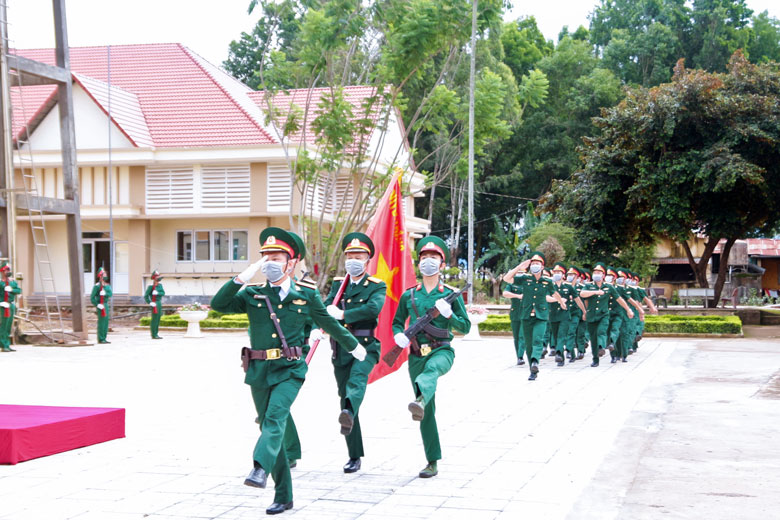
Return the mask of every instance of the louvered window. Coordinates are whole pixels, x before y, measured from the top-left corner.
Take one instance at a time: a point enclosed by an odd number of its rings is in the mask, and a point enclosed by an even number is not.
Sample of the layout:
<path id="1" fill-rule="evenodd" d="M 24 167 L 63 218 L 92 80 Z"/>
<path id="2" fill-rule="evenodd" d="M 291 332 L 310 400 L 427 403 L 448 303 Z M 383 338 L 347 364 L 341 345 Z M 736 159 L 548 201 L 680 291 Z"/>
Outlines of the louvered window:
<path id="1" fill-rule="evenodd" d="M 292 179 L 290 171 L 286 163 L 269 163 L 267 166 L 267 210 L 270 212 L 287 212 L 290 207 L 290 196 Z"/>
<path id="2" fill-rule="evenodd" d="M 250 169 L 248 165 L 243 166 L 203 167 L 201 173 L 201 206 L 205 209 L 210 208 L 240 210 L 248 210 L 250 206 Z"/>
<path id="3" fill-rule="evenodd" d="M 169 169 L 146 169 L 146 210 L 165 210 L 188 209 L 194 209 L 194 173 L 192 168 L 173 168 Z"/>

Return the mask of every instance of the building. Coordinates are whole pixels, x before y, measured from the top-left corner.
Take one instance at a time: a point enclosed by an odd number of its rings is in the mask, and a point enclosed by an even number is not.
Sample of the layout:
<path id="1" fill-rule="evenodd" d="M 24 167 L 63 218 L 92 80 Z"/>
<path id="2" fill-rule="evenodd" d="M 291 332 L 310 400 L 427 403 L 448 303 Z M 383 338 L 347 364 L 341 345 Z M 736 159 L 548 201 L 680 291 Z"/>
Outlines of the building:
<path id="1" fill-rule="evenodd" d="M 224 282 L 259 257 L 257 242 L 260 230 L 270 225 L 288 228 L 302 206 L 328 224 L 336 218 L 337 209 L 328 200 L 344 201 L 348 208 L 357 187 L 349 176 L 339 177 L 329 186 L 315 186 L 307 196 L 297 193 L 279 135 L 265 122 L 265 98 L 179 43 L 70 48 L 82 225 L 85 287 L 92 288 L 98 267 L 108 269 L 115 295 L 138 302 L 154 268 L 166 277 L 166 293 L 181 296 L 209 296 Z M 33 172 L 39 196 L 63 197 L 58 118 L 52 85 L 12 87 L 14 141 L 20 145 L 15 158 L 17 186 L 21 186 L 22 168 Z M 387 127 L 373 131 L 366 149 L 378 159 L 373 166 L 378 172 L 392 163 L 403 168 L 412 192 L 422 194 L 425 178 L 415 171 L 399 115 L 391 111 Z M 22 215 L 17 224 L 17 272 L 24 273 L 23 291 L 28 295 L 40 290 L 29 224 Z M 64 218 L 47 217 L 46 227 L 50 256 L 61 259 L 54 267 L 58 293 L 68 293 Z M 321 91 L 292 91 L 274 98 L 273 106 L 289 110 L 291 103 L 309 105 L 315 112 Z M 409 232 L 423 234 L 429 230 L 429 221 L 414 216 L 411 195 L 404 202 Z M 362 101 L 373 93 L 367 86 L 345 87 L 345 95 L 359 113 Z M 15 51 L 21 56 L 53 64 L 53 49 Z M 316 137 L 311 131 L 300 132 L 286 139 L 312 141 Z M 112 251 L 108 237 L 112 222 L 114 242 Z"/>

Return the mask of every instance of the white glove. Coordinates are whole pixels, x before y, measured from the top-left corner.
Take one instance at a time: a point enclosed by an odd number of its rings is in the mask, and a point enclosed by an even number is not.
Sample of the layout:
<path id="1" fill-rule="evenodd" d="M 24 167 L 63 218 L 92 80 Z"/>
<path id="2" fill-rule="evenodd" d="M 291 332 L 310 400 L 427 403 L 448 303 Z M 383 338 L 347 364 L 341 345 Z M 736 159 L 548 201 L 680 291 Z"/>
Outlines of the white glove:
<path id="1" fill-rule="evenodd" d="M 156 296 L 157 294 L 158 296 L 158 292 L 157 290 L 153 290 L 151 294 Z"/>
<path id="2" fill-rule="evenodd" d="M 239 274 L 236 279 L 243 284 L 244 283 L 248 283 L 256 274 L 260 270 L 262 266 L 266 261 L 267 257 L 263 257 L 258 261 L 254 263 L 249 265 L 246 269 Z"/>
<path id="3" fill-rule="evenodd" d="M 402 333 L 398 333 L 394 335 L 394 339 L 396 344 L 397 345 L 403 349 L 404 348 L 408 347 L 408 346 L 410 342 L 409 338 L 404 334 Z"/>
<path id="4" fill-rule="evenodd" d="M 365 360 L 366 356 L 366 350 L 363 345 L 358 344 L 351 352 L 351 353 L 357 360 L 361 361 Z"/>
<path id="5" fill-rule="evenodd" d="M 10 307 L 9 303 L 5 302 L 0 302 L 0 307 L 4 308 L 8 308 Z"/>
<path id="6" fill-rule="evenodd" d="M 99 295 L 103 296 L 107 295 L 106 294 L 105 290 L 101 290 L 99 293 Z"/>
<path id="7" fill-rule="evenodd" d="M 329 315 L 338 320 L 343 320 L 344 316 L 344 311 L 336 306 L 331 304 L 326 307 L 326 311 L 327 311 Z"/>
<path id="8" fill-rule="evenodd" d="M 103 304 L 99 304 L 98 303 L 97 308 L 101 310 L 104 309 L 104 305 Z"/>
<path id="9" fill-rule="evenodd" d="M 154 302 L 151 302 L 149 303 L 150 307 L 155 307 L 158 305 Z"/>
<path id="10" fill-rule="evenodd" d="M 13 287 L 9 285 L 6 285 L 4 289 L 6 293 L 7 292 L 11 292 L 13 289 Z"/>
<path id="11" fill-rule="evenodd" d="M 322 340 L 324 336 L 322 329 L 316 328 L 315 328 L 311 330 L 308 342 L 309 346 L 313 346 L 316 342 Z"/>
<path id="12" fill-rule="evenodd" d="M 438 299 L 435 303 L 435 307 L 443 317 L 448 318 L 452 317 L 452 307 L 448 302 L 443 299 Z"/>

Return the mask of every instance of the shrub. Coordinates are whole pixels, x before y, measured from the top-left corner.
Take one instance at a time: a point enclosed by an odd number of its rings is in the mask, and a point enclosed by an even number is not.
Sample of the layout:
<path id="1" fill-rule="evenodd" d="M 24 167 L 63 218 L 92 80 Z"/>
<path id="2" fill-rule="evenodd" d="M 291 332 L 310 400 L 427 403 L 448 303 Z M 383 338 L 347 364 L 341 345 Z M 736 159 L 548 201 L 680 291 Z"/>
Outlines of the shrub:
<path id="1" fill-rule="evenodd" d="M 736 316 L 689 316 L 663 315 L 661 316 L 646 316 L 645 327 L 645 332 L 652 333 L 669 333 L 692 334 L 714 333 L 721 334 L 738 334 L 742 332 L 742 324 L 740 318 Z"/>

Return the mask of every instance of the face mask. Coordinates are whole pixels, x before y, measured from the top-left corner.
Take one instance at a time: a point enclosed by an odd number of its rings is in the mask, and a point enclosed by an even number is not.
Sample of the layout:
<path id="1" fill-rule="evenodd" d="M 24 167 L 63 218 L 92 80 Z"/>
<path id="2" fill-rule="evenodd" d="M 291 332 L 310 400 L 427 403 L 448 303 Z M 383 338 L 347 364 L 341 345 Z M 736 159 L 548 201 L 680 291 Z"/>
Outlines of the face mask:
<path id="1" fill-rule="evenodd" d="M 559 273 L 554 273 L 553 276 L 553 281 L 556 282 L 560 281 L 562 279 L 562 275 Z"/>
<path id="2" fill-rule="evenodd" d="M 356 278 L 360 276 L 364 272 L 365 268 L 365 262 L 361 260 L 355 259 L 349 259 L 345 261 L 345 268 L 347 272 L 351 278 Z"/>
<path id="3" fill-rule="evenodd" d="M 268 261 L 262 265 L 261 271 L 267 279 L 272 283 L 276 282 L 280 280 L 284 277 L 285 273 L 286 262 Z"/>
<path id="4" fill-rule="evenodd" d="M 419 264 L 419 268 L 421 273 L 425 276 L 431 276 L 435 275 L 439 273 L 441 261 L 435 258 L 428 257 L 421 260 Z"/>
<path id="5" fill-rule="evenodd" d="M 614 280 L 614 276 L 612 275 L 607 275 L 605 279 L 605 282 L 608 283 L 612 283 Z"/>
<path id="6" fill-rule="evenodd" d="M 625 278 L 623 277 L 618 277 L 617 279 L 617 283 L 619 284 L 623 284 L 625 282 Z"/>
<path id="7" fill-rule="evenodd" d="M 603 276 L 602 274 L 595 274 L 595 272 L 592 276 L 594 282 L 599 282 L 602 280 Z"/>
<path id="8" fill-rule="evenodd" d="M 570 283 L 574 281 L 574 275 L 568 275 L 566 280 Z"/>
<path id="9" fill-rule="evenodd" d="M 532 264 L 530 267 L 530 272 L 534 274 L 540 273 L 539 272 L 542 270 L 542 266 L 539 264 Z"/>

